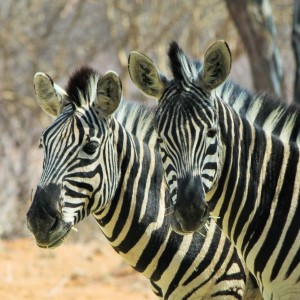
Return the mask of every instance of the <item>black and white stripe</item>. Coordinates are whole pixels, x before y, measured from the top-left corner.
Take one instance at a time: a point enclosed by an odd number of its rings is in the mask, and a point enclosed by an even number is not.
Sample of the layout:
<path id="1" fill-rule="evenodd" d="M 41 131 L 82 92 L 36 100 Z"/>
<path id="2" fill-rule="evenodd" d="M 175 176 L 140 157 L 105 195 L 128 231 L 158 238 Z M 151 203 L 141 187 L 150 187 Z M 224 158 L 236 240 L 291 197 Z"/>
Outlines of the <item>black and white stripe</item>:
<path id="1" fill-rule="evenodd" d="M 300 181 L 299 132 L 299 111 L 296 107 L 290 108 L 268 99 L 264 96 L 257 97 L 241 90 L 228 81 L 220 91 L 208 90 L 205 76 L 209 76 L 193 67 L 193 62 L 187 58 L 174 42 L 169 51 L 171 67 L 174 77 L 173 81 L 167 81 L 159 72 L 154 86 L 165 86 L 159 97 L 159 102 L 156 113 L 156 127 L 161 140 L 161 152 L 167 179 L 171 191 L 175 212 L 174 216 L 180 224 L 189 223 L 188 218 L 195 218 L 194 213 L 201 219 L 201 212 L 207 205 L 212 215 L 219 218 L 217 223 L 234 244 L 242 255 L 248 268 L 258 280 L 264 299 L 300 299 Z M 208 69 L 217 78 L 222 73 L 216 52 Z M 178 201 L 185 205 L 196 209 L 183 208 L 183 214 L 179 210 Z M 177 195 L 186 196 L 184 200 Z M 151 70 L 149 60 L 145 60 L 149 65 Z"/>
<path id="2" fill-rule="evenodd" d="M 278 136 L 282 141 L 293 142 L 300 144 L 300 113 L 299 106 L 295 104 L 288 104 L 277 98 L 264 93 L 258 94 L 249 92 L 249 91 L 242 88 L 233 82 L 228 80 L 222 85 L 216 89 L 216 95 L 221 99 L 232 107 L 238 113 L 243 116 L 251 123 L 263 128 L 265 132 Z"/>
<path id="3" fill-rule="evenodd" d="M 250 299 L 253 293 L 260 300 L 258 289 L 251 287 L 246 289 L 246 279 L 247 273 L 235 249 L 213 221 L 207 231 L 204 227 L 200 232 L 184 236 L 175 233 L 170 227 L 169 195 L 163 176 L 162 162 L 158 151 L 157 136 L 153 129 L 153 115 L 149 110 L 136 104 L 129 104 L 124 101 L 113 116 L 104 116 L 95 108 L 93 100 L 100 75 L 89 69 L 83 69 L 72 76 L 66 91 L 68 95 L 61 113 L 42 135 L 41 144 L 45 151 L 44 167 L 39 186 L 32 205 L 28 213 L 28 222 L 30 230 L 34 233 L 39 246 L 48 247 L 57 246 L 60 242 L 53 242 L 48 236 L 57 230 L 58 224 L 62 224 L 59 228 L 65 233 L 60 240 L 65 238 L 71 227 L 92 213 L 99 224 L 102 231 L 113 247 L 130 265 L 149 279 L 156 295 L 164 299 Z"/>

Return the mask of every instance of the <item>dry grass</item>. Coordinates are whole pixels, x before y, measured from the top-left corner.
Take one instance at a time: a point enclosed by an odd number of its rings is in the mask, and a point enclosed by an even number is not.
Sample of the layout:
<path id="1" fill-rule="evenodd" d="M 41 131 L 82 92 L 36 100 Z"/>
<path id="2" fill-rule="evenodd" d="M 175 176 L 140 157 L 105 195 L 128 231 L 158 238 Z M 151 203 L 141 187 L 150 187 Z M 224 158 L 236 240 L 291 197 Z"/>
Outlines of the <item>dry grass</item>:
<path id="1" fill-rule="evenodd" d="M 107 243 L 106 241 L 100 239 L 84 243 L 76 243 L 69 241 L 55 250 L 44 250 L 37 247 L 32 239 L 19 239 L 10 241 L 0 240 L 0 300 L 42 300 L 46 299 L 57 300 L 108 300 L 120 299 L 124 300 L 145 299 L 156 299 L 150 288 L 148 281 L 124 263 L 121 259 Z"/>

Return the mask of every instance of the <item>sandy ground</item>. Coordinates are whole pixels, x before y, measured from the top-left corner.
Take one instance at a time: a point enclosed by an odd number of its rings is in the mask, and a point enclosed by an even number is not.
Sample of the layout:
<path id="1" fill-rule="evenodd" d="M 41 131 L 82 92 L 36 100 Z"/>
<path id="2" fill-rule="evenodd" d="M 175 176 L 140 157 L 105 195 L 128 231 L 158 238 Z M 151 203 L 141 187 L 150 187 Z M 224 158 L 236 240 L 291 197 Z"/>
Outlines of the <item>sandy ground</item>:
<path id="1" fill-rule="evenodd" d="M 85 243 L 81 242 L 76 243 L 68 241 L 55 250 L 46 250 L 38 248 L 32 239 L 28 238 L 9 241 L 5 240 L 0 240 L 0 300 L 21 300 L 25 299 L 36 300 L 109 300 L 119 299 L 124 300 L 144 299 L 148 300 L 156 299 L 151 290 L 148 281 L 142 276 L 125 264 L 109 245 L 98 241 L 94 241 Z"/>

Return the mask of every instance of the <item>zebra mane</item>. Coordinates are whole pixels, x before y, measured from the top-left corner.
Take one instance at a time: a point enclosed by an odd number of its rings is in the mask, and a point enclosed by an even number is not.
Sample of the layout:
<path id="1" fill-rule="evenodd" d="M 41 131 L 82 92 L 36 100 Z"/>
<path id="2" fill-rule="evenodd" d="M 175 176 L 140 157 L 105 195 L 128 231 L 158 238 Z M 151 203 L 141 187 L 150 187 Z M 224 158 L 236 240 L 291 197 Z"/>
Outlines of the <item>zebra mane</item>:
<path id="1" fill-rule="evenodd" d="M 147 143 L 153 142 L 155 145 L 157 142 L 157 136 L 154 129 L 154 115 L 153 110 L 146 106 L 139 103 L 135 103 L 123 100 L 114 115 L 114 116 L 121 125 L 129 132 L 141 140 Z M 96 96 L 97 83 L 101 75 L 96 71 L 90 67 L 84 66 L 75 71 L 70 77 L 66 89 L 68 97 L 68 101 L 72 106 L 74 110 L 79 107 L 90 105 Z"/>
<path id="2" fill-rule="evenodd" d="M 300 108 L 298 105 L 285 103 L 280 99 L 275 96 L 272 96 L 265 93 L 254 93 L 242 88 L 234 82 L 226 79 L 226 82 L 216 89 L 216 94 L 221 100 L 229 105 L 241 116 L 246 118 L 253 125 L 261 127 L 269 134 L 275 135 L 283 141 L 287 142 L 292 141 L 300 145 L 300 136 L 299 132 L 300 124 Z M 174 40 L 170 45 L 168 53 L 170 66 L 172 72 L 175 79 L 182 80 L 189 82 L 192 78 L 197 76 L 203 64 L 199 60 L 195 60 L 187 56 Z"/>
<path id="3" fill-rule="evenodd" d="M 149 107 L 145 105 L 140 103 L 123 100 L 120 106 L 115 113 L 114 116 L 121 125 L 129 132 L 137 137 L 138 139 L 143 141 L 148 144 L 153 144 L 158 146 L 157 141 L 157 134 L 155 130 L 154 121 L 154 111 Z"/>
<path id="4" fill-rule="evenodd" d="M 170 66 L 173 75 L 175 79 L 189 81 L 193 78 L 197 77 L 199 70 L 201 67 L 201 63 L 188 57 L 178 45 L 174 40 L 170 45 L 168 53 Z"/>
<path id="5" fill-rule="evenodd" d="M 97 83 L 101 75 L 96 71 L 90 67 L 86 66 L 82 66 L 82 67 L 76 70 L 70 77 L 67 85 L 66 90 L 68 97 L 69 102 L 72 104 L 73 108 L 80 107 L 87 105 L 94 101 L 96 91 Z"/>
<path id="6" fill-rule="evenodd" d="M 244 117 L 251 123 L 264 129 L 268 133 L 278 136 L 282 140 L 287 142 L 292 141 L 300 145 L 300 137 L 299 133 L 300 123 L 300 107 L 294 104 L 288 104 L 284 102 L 279 98 L 265 93 L 253 93 L 246 89 L 242 88 L 237 84 L 229 80 L 227 80 L 224 84 L 217 88 L 216 93 L 219 98 L 224 102 L 231 106 L 239 115 Z"/>

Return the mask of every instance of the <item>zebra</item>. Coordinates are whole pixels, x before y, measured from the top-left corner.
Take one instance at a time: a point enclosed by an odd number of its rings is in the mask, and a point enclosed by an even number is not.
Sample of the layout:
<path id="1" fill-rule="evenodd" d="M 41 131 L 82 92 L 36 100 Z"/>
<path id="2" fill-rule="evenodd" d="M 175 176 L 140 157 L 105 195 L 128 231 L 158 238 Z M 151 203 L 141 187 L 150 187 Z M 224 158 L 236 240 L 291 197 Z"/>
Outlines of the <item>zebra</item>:
<path id="1" fill-rule="evenodd" d="M 254 93 L 242 88 L 232 81 L 228 80 L 214 90 L 216 91 L 217 97 L 221 99 L 233 108 L 238 114 L 242 115 L 251 123 L 262 128 L 267 132 L 278 137 L 283 141 L 290 142 L 294 142 L 300 146 L 300 112 L 299 105 L 295 104 L 288 104 L 280 99 L 265 93 Z"/>
<path id="2" fill-rule="evenodd" d="M 158 70 L 152 61 L 144 55 L 135 51 L 130 54 L 128 67 L 131 78 L 135 85 L 145 93 L 158 99 L 158 103 L 155 114 L 155 126 L 159 136 L 160 148 L 167 184 L 169 188 L 174 211 L 172 224 L 177 233 L 187 234 L 197 230 L 208 218 L 209 213 L 218 218 L 217 223 L 235 246 L 244 259 L 249 270 L 256 277 L 264 299 L 300 299 L 300 223 L 299 219 L 300 211 L 299 193 L 300 185 L 299 149 L 297 144 L 300 130 L 292 127 L 297 123 L 297 109 L 293 109 L 291 118 L 286 110 L 286 121 L 270 111 L 262 126 L 255 123 L 256 117 L 251 118 L 251 114 L 239 114 L 218 96 L 216 90 L 228 76 L 231 66 L 231 55 L 227 42 L 219 41 L 210 46 L 205 55 L 203 67 L 199 70 L 192 60 L 187 57 L 176 42 L 172 42 L 168 53 L 174 78 L 170 80 Z M 279 105 L 274 110 L 284 111 L 285 109 Z M 279 128 L 279 135 L 271 134 Z M 258 106 L 252 110 L 257 113 Z M 200 220 L 194 223 L 195 217 Z M 226 85 L 232 87 L 232 82 Z M 263 120 L 262 116 L 256 120 Z"/>
<path id="3" fill-rule="evenodd" d="M 37 73 L 34 79 L 37 101 L 44 111 L 57 119 L 44 131 L 39 144 L 44 152 L 43 172 L 27 215 L 28 227 L 35 237 L 38 246 L 44 248 L 53 248 L 59 246 L 65 240 L 73 226 L 92 213 L 102 232 L 115 250 L 129 265 L 149 279 L 154 293 L 161 299 L 262 299 L 258 288 L 248 275 L 235 249 L 216 224 L 212 220 L 208 229 L 202 228 L 199 232 L 186 236 L 179 235 L 171 229 L 168 208 L 170 196 L 163 177 L 162 163 L 158 149 L 157 137 L 153 125 L 153 112 L 140 105 L 121 101 L 122 88 L 120 79 L 112 70 L 102 75 L 88 67 L 82 67 L 71 76 L 65 91 L 55 84 L 49 76 L 43 73 Z"/>

